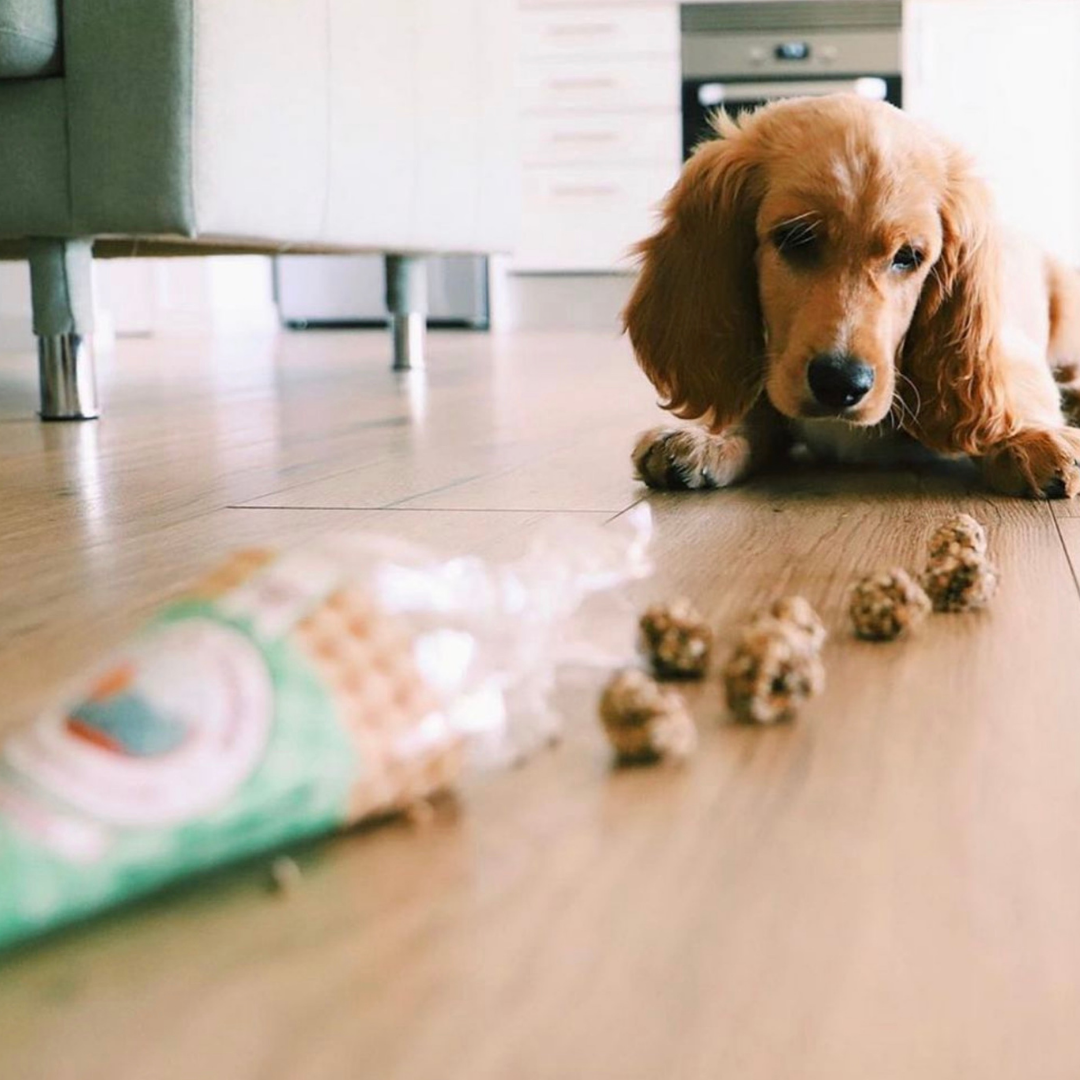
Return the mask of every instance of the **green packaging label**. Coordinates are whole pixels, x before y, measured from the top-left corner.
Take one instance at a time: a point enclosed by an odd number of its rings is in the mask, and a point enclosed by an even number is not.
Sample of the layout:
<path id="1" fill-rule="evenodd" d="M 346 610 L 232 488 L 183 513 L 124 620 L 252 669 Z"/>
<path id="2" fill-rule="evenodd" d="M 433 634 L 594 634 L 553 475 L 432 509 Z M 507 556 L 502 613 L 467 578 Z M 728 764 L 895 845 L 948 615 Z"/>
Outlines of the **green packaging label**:
<path id="1" fill-rule="evenodd" d="M 219 601 L 175 605 L 93 677 L 87 690 L 10 739 L 0 750 L 0 946 L 155 889 L 180 877 L 340 826 L 346 821 L 349 791 L 363 778 L 356 746 L 337 717 L 334 701 L 287 634 L 296 621 L 333 587 L 332 574 L 311 575 L 311 566 L 290 567 L 285 560 Z"/>

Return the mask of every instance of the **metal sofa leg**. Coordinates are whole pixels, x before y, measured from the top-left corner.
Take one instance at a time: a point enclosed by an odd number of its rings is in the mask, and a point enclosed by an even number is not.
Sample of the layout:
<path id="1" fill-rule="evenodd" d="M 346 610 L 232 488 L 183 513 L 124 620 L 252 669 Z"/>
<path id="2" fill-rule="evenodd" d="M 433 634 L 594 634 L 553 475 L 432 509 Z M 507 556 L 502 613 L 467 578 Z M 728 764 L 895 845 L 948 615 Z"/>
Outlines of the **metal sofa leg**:
<path id="1" fill-rule="evenodd" d="M 387 255 L 385 259 L 386 299 L 390 319 L 393 342 L 393 370 L 400 371 L 423 368 L 427 310 L 427 280 L 424 256 L 408 255 Z"/>
<path id="2" fill-rule="evenodd" d="M 91 340 L 74 333 L 51 335 L 37 335 L 38 347 L 40 390 L 40 418 L 47 421 L 96 419 L 99 414 Z"/>
<path id="3" fill-rule="evenodd" d="M 43 420 L 81 420 L 97 418 L 98 410 L 92 343 L 93 317 L 90 240 L 34 239 L 30 246 L 30 260 L 34 331 L 38 344 L 41 405 L 39 414 Z"/>

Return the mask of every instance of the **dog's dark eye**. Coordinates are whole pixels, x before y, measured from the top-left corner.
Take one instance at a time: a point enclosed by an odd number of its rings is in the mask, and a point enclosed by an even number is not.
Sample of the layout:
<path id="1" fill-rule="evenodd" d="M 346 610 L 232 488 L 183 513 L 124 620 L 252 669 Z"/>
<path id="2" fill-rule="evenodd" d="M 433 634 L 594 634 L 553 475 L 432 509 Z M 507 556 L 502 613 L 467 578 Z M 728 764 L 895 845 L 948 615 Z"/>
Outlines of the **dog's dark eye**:
<path id="1" fill-rule="evenodd" d="M 805 262 L 811 260 L 818 250 L 819 239 L 814 222 L 799 221 L 781 225 L 774 229 L 771 234 L 772 241 L 778 252 L 791 261 Z"/>
<path id="2" fill-rule="evenodd" d="M 908 245 L 903 245 L 894 255 L 891 262 L 891 269 L 900 272 L 910 272 L 916 269 L 921 265 L 923 257 L 921 252 Z"/>

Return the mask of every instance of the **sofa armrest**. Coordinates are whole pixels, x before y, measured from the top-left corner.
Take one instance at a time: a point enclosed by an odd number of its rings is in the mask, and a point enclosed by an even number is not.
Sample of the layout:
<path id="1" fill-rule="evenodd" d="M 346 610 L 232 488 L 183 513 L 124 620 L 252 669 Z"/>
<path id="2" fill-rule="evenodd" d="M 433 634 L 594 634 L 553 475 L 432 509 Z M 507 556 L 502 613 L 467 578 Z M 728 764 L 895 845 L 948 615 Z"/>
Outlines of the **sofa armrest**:
<path id="1" fill-rule="evenodd" d="M 133 234 L 195 235 L 196 227 L 191 192 L 194 24 L 192 0 L 95 0 L 65 4 L 63 23 L 72 227 L 74 235 Z"/>

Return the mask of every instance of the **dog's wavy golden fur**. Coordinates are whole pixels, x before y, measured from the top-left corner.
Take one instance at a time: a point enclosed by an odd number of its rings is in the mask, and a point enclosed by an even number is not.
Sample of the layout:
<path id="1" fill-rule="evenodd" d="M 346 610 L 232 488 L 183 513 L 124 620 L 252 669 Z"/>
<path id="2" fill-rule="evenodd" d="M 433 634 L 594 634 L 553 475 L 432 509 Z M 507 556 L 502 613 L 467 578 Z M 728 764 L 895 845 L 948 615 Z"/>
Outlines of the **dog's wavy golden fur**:
<path id="1" fill-rule="evenodd" d="M 989 193 L 964 152 L 891 106 L 846 95 L 776 102 L 736 121 L 720 115 L 716 138 L 697 149 L 664 203 L 660 230 L 638 246 L 642 269 L 623 317 L 640 364 L 677 417 L 704 420 L 701 426 L 653 430 L 641 436 L 633 456 L 639 474 L 650 485 L 663 488 L 722 487 L 780 459 L 795 440 L 845 459 L 887 458 L 914 440 L 932 452 L 970 455 L 982 464 L 989 484 L 1006 493 L 1063 498 L 1080 492 L 1080 432 L 1065 425 L 1061 389 L 1071 395 L 1080 363 L 1080 278 L 1049 257 L 1002 232 Z M 822 406 L 808 380 L 809 365 L 820 357 L 854 358 L 870 387 L 854 404 Z"/>

